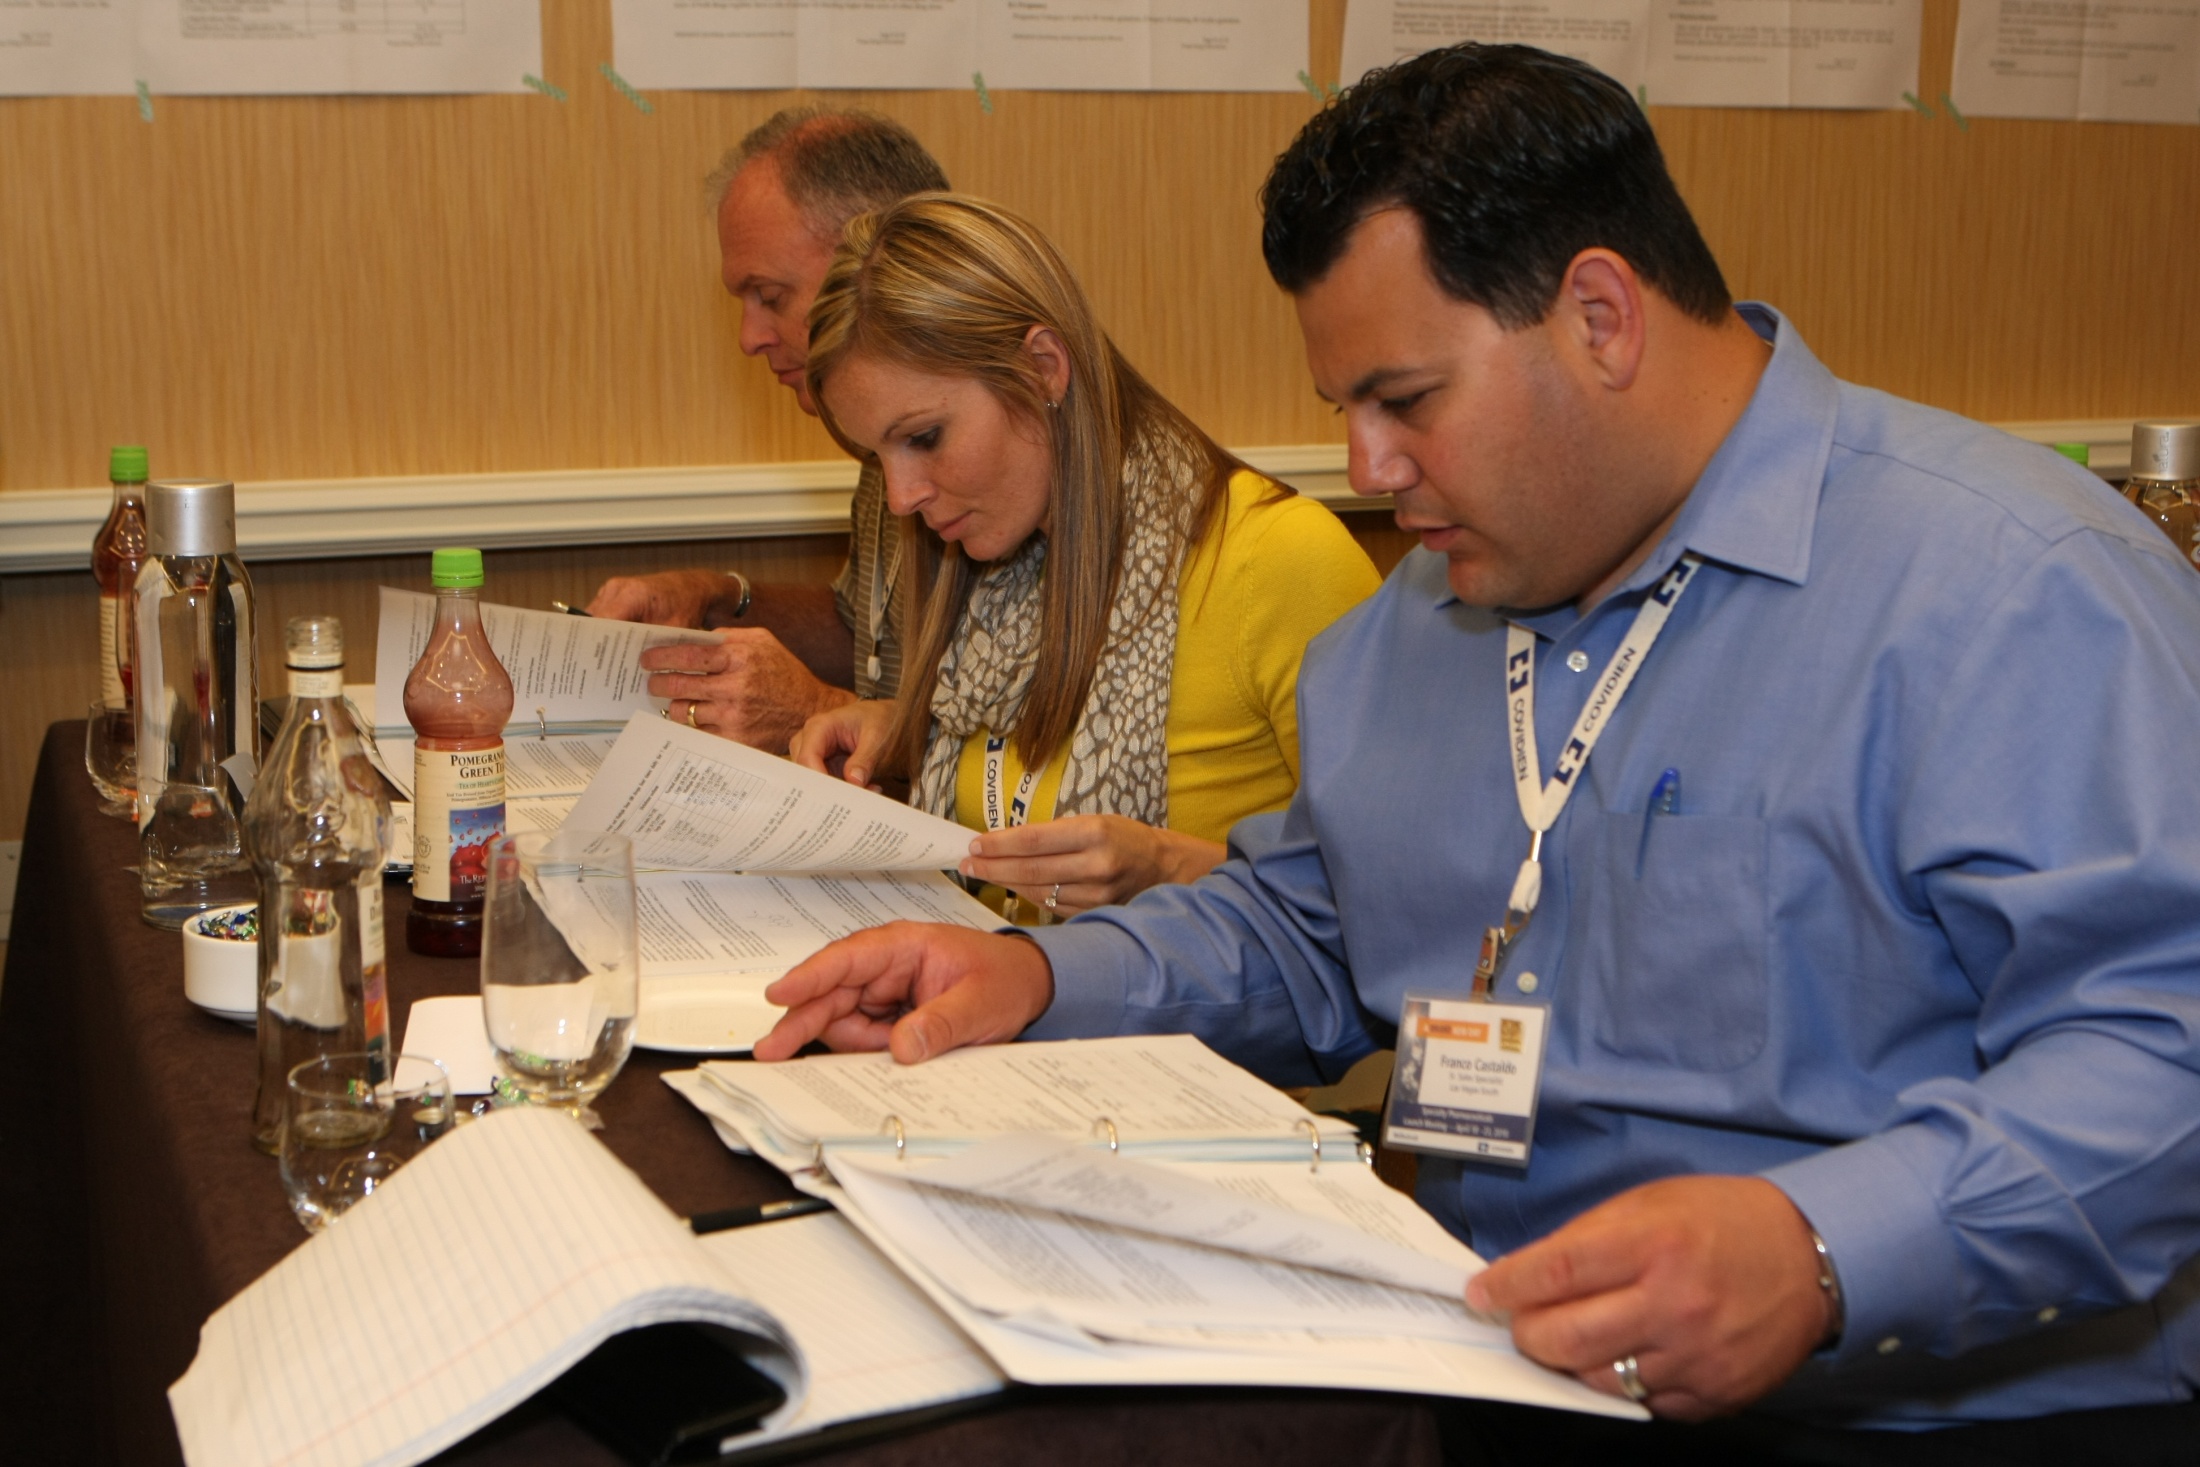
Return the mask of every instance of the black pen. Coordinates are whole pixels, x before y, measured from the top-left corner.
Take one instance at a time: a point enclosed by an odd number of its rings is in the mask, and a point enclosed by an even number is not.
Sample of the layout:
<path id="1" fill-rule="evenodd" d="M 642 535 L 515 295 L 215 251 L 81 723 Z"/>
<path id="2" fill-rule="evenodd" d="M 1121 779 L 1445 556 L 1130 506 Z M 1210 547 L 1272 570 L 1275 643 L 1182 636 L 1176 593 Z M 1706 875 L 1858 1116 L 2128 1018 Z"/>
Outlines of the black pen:
<path id="1" fill-rule="evenodd" d="M 699 1235 L 741 1228 L 761 1223 L 784 1220 L 833 1210 L 833 1203 L 821 1198 L 806 1197 L 797 1199 L 723 1210 L 696 1215 L 689 1220 L 692 1232 Z"/>
<path id="2" fill-rule="evenodd" d="M 591 614 L 581 608 L 570 605 L 562 601 L 553 599 L 550 603 L 551 609 L 555 612 L 570 615 L 586 617 Z"/>

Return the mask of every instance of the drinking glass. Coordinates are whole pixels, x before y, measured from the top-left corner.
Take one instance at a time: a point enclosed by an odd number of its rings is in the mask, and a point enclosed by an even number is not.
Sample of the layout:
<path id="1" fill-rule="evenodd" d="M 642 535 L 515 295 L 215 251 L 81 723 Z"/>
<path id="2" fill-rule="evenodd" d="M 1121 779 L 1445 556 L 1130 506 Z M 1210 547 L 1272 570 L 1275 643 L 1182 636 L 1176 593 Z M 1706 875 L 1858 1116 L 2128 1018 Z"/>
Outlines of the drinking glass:
<path id="1" fill-rule="evenodd" d="M 454 1117 L 447 1072 L 438 1059 L 402 1054 L 387 1079 L 375 1079 L 390 1068 L 385 1054 L 349 1052 L 321 1056 L 292 1067 L 287 1078 L 279 1155 L 283 1185 L 295 1215 L 308 1232 L 317 1233 L 392 1176 L 409 1159 L 452 1126 Z"/>
<path id="2" fill-rule="evenodd" d="M 96 700 L 88 706 L 85 752 L 85 767 L 101 799 L 100 813 L 120 818 L 136 818 L 136 733 L 132 709 Z"/>
<path id="3" fill-rule="evenodd" d="M 488 1039 L 499 1061 L 499 1098 L 563 1109 L 593 1129 L 602 1126 L 590 1103 L 616 1076 L 630 1052 L 638 1003 L 638 942 L 632 845 L 623 835 L 568 829 L 508 834 L 490 844 L 481 963 L 484 1020 Z"/>

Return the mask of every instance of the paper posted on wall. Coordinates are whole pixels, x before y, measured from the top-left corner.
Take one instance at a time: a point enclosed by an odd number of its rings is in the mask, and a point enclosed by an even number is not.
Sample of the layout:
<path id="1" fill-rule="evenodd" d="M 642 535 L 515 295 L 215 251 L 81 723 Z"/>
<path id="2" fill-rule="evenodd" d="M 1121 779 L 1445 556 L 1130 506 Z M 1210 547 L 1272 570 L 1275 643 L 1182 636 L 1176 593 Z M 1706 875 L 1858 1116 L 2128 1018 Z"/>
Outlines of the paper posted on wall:
<path id="1" fill-rule="evenodd" d="M 1964 0 L 1958 15 L 1951 95 L 1962 112 L 1982 116 L 2154 123 L 2200 123 L 2200 0 Z"/>
<path id="2" fill-rule="evenodd" d="M 1922 14 L 1921 0 L 1506 0 L 1351 0 L 1347 12 L 1342 75 L 1350 83 L 1370 69 L 1460 41 L 1522 43 L 1573 57 L 1605 71 L 1650 105 L 1792 108 L 1896 108 L 1916 89 Z"/>
<path id="3" fill-rule="evenodd" d="M 791 0 L 612 0 L 615 65 L 635 85 L 654 88 L 737 89 L 829 88 L 968 89 L 980 75 L 991 88 L 1040 90 L 1295 91 L 1308 64 L 1308 0 L 866 0 L 860 4 Z"/>
<path id="4" fill-rule="evenodd" d="M 542 70 L 539 5 L 513 0 L 184 0 L 17 0 L 0 6 L 0 95 L 128 95 L 141 83 L 163 94 L 380 94 L 522 92 L 525 76 Z"/>

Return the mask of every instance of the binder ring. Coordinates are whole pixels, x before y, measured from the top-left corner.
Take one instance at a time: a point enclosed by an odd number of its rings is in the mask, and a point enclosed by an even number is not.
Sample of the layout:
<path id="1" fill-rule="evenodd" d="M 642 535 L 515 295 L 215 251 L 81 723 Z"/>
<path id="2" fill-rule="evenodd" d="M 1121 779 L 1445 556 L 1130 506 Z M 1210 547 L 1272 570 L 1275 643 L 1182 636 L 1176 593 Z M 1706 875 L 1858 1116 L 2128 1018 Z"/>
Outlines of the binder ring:
<path id="1" fill-rule="evenodd" d="M 1311 1151 L 1310 1172 L 1318 1171 L 1322 1158 L 1322 1142 L 1317 1123 L 1313 1119 L 1302 1117 L 1295 1124 L 1299 1127 L 1304 1128 L 1310 1141 Z"/>
<path id="2" fill-rule="evenodd" d="M 1377 1159 L 1375 1147 L 1363 1140 L 1355 1142 L 1357 1156 L 1360 1161 L 1371 1170 L 1375 1168 Z"/>
<path id="3" fill-rule="evenodd" d="M 882 1129 L 890 1129 L 893 1139 L 896 1161 L 906 1161 L 907 1149 L 906 1129 L 899 1115 L 889 1114 L 882 1124 Z"/>
<path id="4" fill-rule="evenodd" d="M 1095 1120 L 1093 1130 L 1096 1137 L 1104 1131 L 1108 1147 L 1111 1155 L 1120 1153 L 1118 1129 L 1110 1118 L 1103 1116 Z"/>
<path id="5" fill-rule="evenodd" d="M 538 739 L 547 740 L 547 728 L 546 707 L 539 705 L 536 710 L 538 717 Z"/>

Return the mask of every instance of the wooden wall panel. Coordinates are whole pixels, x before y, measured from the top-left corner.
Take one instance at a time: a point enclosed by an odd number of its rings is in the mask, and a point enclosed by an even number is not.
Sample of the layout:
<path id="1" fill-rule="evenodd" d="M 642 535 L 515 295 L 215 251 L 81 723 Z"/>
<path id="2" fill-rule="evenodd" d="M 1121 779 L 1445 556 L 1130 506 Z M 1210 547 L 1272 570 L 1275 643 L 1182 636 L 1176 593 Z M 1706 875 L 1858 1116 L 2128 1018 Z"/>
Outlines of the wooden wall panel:
<path id="1" fill-rule="evenodd" d="M 129 98 L 0 100 L 0 490 L 97 483 L 108 442 L 149 441 L 158 471 L 251 479 L 760 461 L 827 456 L 830 443 L 737 348 L 698 182 L 725 146 L 791 97 L 780 93 L 663 93 L 644 116 L 595 72 L 612 51 L 606 0 L 545 0 L 545 70 L 571 97 L 159 98 L 149 126 Z M 2200 332 L 2164 328 L 2200 318 L 2200 276 L 2186 260 L 2200 222 L 2200 128 L 1930 119 L 1914 114 L 1652 109 L 1681 179 L 1740 290 L 1777 300 L 1844 374 L 1990 419 L 2182 412 L 2200 406 Z M 1314 104 L 1304 95 L 995 94 L 990 116 L 970 92 L 820 94 L 901 116 L 933 146 L 960 185 L 1025 209 L 1058 238 L 1131 355 L 1226 443 L 1322 442 L 1337 430 L 1305 385 L 1291 313 L 1259 268 L 1254 189 Z M 1956 0 L 1927 0 L 1924 94 L 1945 88 Z M 1343 0 L 1314 5 L 1316 74 L 1334 76 Z"/>

